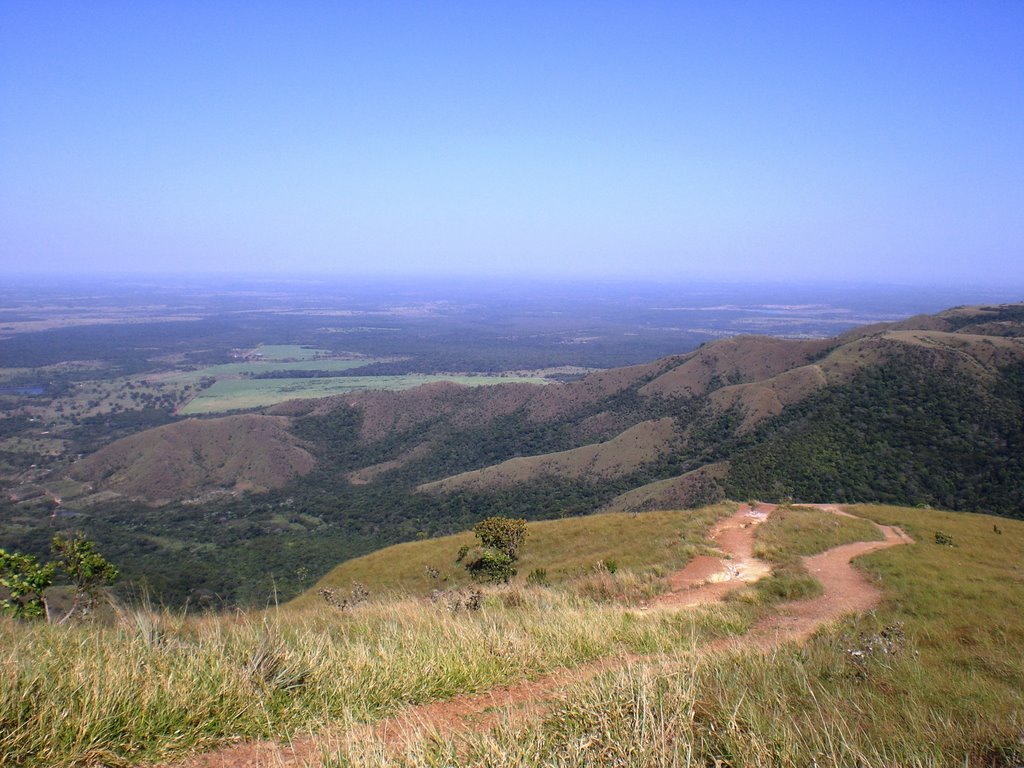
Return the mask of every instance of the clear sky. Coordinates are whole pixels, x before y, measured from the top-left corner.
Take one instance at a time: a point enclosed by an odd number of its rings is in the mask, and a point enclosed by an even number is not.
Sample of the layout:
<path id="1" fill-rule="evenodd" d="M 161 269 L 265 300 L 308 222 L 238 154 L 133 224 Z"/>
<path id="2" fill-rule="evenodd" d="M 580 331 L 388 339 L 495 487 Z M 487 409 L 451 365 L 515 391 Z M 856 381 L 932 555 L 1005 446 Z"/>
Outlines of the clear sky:
<path id="1" fill-rule="evenodd" d="M 781 278 L 1024 283 L 1024 2 L 740 2 L 353 2 L 188 0 L 139 2 L 0 0 L 0 265 L 4 271 L 300 272 L 754 279 Z"/>

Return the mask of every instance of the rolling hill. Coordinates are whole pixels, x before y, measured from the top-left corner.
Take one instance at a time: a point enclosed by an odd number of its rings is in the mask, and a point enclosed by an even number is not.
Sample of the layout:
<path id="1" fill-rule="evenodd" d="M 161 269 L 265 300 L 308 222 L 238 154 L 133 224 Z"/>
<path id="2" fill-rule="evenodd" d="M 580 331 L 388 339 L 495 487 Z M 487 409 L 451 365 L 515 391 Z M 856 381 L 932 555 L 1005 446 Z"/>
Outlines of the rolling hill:
<path id="1" fill-rule="evenodd" d="M 267 595 L 271 573 L 280 595 L 294 595 L 339 562 L 402 541 L 448 535 L 494 514 L 541 520 L 598 512 L 694 507 L 728 498 L 917 505 L 1024 517 L 1024 304 L 961 308 L 890 324 L 863 327 L 827 340 L 795 340 L 743 335 L 706 344 L 693 352 L 545 386 L 516 383 L 476 389 L 443 382 L 401 392 L 366 392 L 328 399 L 293 401 L 242 416 L 174 423 L 120 440 L 74 465 L 73 475 L 119 496 L 71 521 L 108 545 L 130 573 L 136 550 L 144 554 L 133 575 L 146 576 L 179 601 L 199 587 L 229 597 Z M 151 512 L 130 499 L 164 503 Z"/>
<path id="2" fill-rule="evenodd" d="M 694 352 L 648 364 L 598 372 L 577 381 L 540 387 L 520 383 L 477 389 L 441 382 L 405 392 L 369 392 L 324 400 L 292 401 L 256 414 L 167 425 L 120 440 L 75 465 L 72 476 L 108 490 L 154 502 L 190 498 L 204 491 L 277 488 L 311 472 L 316 462 L 360 485 L 398 484 L 413 493 L 515 496 L 515 489 L 540 484 L 617 485 L 613 508 L 640 497 L 627 494 L 652 482 L 687 491 L 672 498 L 696 504 L 724 496 L 923 503 L 1020 515 L 1022 499 L 1019 443 L 1024 402 L 1024 306 L 958 308 L 893 324 L 862 328 L 828 340 L 794 340 L 744 335 L 706 344 Z M 871 484 L 880 469 L 885 482 Z"/>
<path id="3" fill-rule="evenodd" d="M 154 502 L 192 497 L 216 489 L 253 490 L 281 487 L 296 477 L 308 474 L 315 465 L 315 458 L 286 430 L 287 420 L 281 417 L 243 415 L 204 420 L 190 419 L 155 428 L 118 440 L 76 463 L 72 471 L 72 478 L 135 497 L 142 497 Z"/>

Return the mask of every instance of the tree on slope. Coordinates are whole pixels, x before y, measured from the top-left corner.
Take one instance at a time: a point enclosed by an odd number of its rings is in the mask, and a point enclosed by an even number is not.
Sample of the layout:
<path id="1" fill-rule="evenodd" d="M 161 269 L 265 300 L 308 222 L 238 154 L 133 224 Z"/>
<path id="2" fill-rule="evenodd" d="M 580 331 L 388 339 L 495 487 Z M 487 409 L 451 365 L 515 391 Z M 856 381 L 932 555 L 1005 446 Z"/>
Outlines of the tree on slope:
<path id="1" fill-rule="evenodd" d="M 79 535 L 73 538 L 64 538 L 57 534 L 50 545 L 58 560 L 42 564 L 34 556 L 0 549 L 0 585 L 7 594 L 0 599 L 0 612 L 19 618 L 43 618 L 61 625 L 74 616 L 87 617 L 98 603 L 103 587 L 112 585 L 119 575 L 117 569 L 96 551 L 95 543 Z M 53 617 L 44 592 L 52 586 L 58 567 L 70 581 L 73 592 L 72 605 L 60 618 Z"/>
<path id="2" fill-rule="evenodd" d="M 514 519 L 499 517 L 490 517 L 476 524 L 472 530 L 480 542 L 474 557 L 466 563 L 466 567 L 475 581 L 495 583 L 506 583 L 516 574 L 515 563 L 518 558 L 518 553 L 526 534 L 526 519 Z M 467 553 L 460 553 L 460 561 Z"/>

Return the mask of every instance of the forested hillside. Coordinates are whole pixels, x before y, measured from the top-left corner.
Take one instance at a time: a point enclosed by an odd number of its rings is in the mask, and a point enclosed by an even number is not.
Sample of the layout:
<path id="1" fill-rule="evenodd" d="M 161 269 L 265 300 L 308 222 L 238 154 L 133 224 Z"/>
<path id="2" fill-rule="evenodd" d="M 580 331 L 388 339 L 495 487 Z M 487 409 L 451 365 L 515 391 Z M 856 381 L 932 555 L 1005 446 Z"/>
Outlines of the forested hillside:
<path id="1" fill-rule="evenodd" d="M 338 562 L 397 542 L 454 533 L 493 513 L 542 519 L 614 510 L 687 507 L 728 497 L 743 499 L 901 503 L 1024 517 L 1024 306 L 956 309 L 891 325 L 869 326 L 829 340 L 791 340 L 745 335 L 706 344 L 689 354 L 597 373 L 566 383 L 480 387 L 434 384 L 403 392 L 366 392 L 319 400 L 294 401 L 235 419 L 246 426 L 239 450 L 264 458 L 244 463 L 243 475 L 226 464 L 229 419 L 182 422 L 115 442 L 74 469 L 110 498 L 85 514 L 55 517 L 45 528 L 28 524 L 14 532 L 13 548 L 41 551 L 54 528 L 83 528 L 134 579 L 168 600 L 259 601 L 276 589 L 281 597 L 295 593 Z M 270 458 L 283 449 L 303 457 L 302 476 L 284 477 Z M 161 465 L 189 483 L 174 500 L 174 478 L 160 477 Z M 194 440 L 208 432 L 217 436 L 216 450 L 203 450 Z M 166 439 L 188 425 L 189 439 Z M 253 446 L 263 434 L 275 443 Z"/>

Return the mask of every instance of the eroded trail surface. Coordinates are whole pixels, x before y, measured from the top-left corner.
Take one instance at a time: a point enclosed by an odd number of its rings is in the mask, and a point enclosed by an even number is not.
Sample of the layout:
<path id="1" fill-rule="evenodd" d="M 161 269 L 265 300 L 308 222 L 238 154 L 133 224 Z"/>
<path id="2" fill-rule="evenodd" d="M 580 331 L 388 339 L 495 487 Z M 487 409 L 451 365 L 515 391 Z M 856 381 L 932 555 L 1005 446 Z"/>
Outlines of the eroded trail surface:
<path id="1" fill-rule="evenodd" d="M 644 657 L 619 654 L 507 687 L 408 708 L 398 716 L 347 731 L 300 737 L 285 745 L 274 742 L 247 742 L 197 756 L 176 764 L 172 768 L 277 768 L 319 765 L 324 756 L 349 743 L 371 740 L 397 747 L 420 731 L 442 736 L 489 728 L 501 720 L 520 721 L 541 714 L 550 698 L 567 686 Z M 755 625 L 748 634 L 719 641 L 695 652 L 727 650 L 746 647 L 771 648 L 788 641 L 805 639 L 819 627 L 846 614 L 868 610 L 878 604 L 882 594 L 850 561 L 858 556 L 912 541 L 900 529 L 881 525 L 885 540 L 843 545 L 803 560 L 807 568 L 822 584 L 823 594 L 818 598 L 785 604 Z M 753 556 L 755 527 L 769 517 L 775 506 L 761 505 L 754 509 L 744 505 L 734 514 L 714 525 L 709 536 L 724 556 L 699 556 L 669 578 L 670 591 L 655 600 L 643 610 L 679 610 L 721 600 L 727 593 L 770 574 L 769 565 Z M 813 505 L 840 515 L 849 515 L 833 505 Z"/>
<path id="2" fill-rule="evenodd" d="M 761 504 L 755 509 L 743 506 L 735 513 L 712 526 L 708 536 L 724 554 L 720 557 L 704 555 L 693 558 L 686 566 L 669 577 L 670 591 L 652 601 L 650 609 L 673 609 L 719 601 L 727 594 L 745 584 L 754 582 L 770 574 L 770 565 L 753 556 L 755 526 L 765 521 L 774 509 L 775 505 Z"/>
<path id="3" fill-rule="evenodd" d="M 885 538 L 880 541 L 858 542 L 837 547 L 820 554 L 803 558 L 804 566 L 823 586 L 823 594 L 816 598 L 784 604 L 774 613 L 764 618 L 749 632 L 741 638 L 732 638 L 729 642 L 735 645 L 737 640 L 742 640 L 742 644 L 767 648 L 776 646 L 786 641 L 806 639 L 819 627 L 844 615 L 870 610 L 881 601 L 882 592 L 852 565 L 852 560 L 860 556 L 894 546 L 912 543 L 912 539 L 898 527 L 878 525 Z M 844 516 L 854 517 L 833 505 L 818 504 L 812 506 Z"/>

